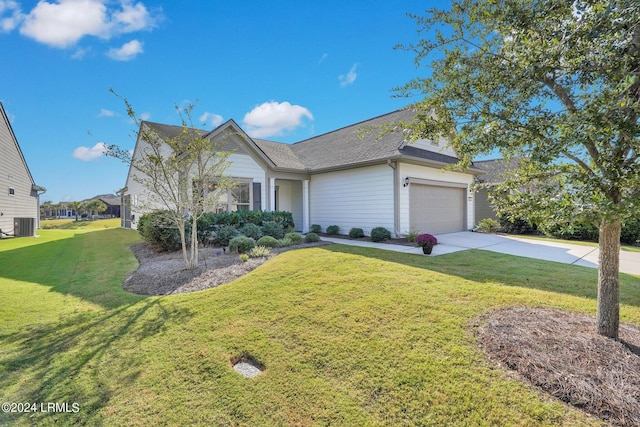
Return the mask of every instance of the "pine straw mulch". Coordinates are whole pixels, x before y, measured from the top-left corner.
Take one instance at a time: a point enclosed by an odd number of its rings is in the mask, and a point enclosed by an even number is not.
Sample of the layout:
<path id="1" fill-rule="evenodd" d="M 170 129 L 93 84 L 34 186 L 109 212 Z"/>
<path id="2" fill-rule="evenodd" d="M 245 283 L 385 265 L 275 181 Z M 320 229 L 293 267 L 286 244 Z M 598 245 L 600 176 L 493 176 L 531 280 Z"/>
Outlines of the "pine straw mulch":
<path id="1" fill-rule="evenodd" d="M 608 339 L 596 333 L 595 317 L 553 309 L 519 307 L 500 310 L 483 319 L 478 330 L 478 337 L 481 345 L 490 358 L 501 366 L 513 370 L 537 387 L 559 399 L 615 425 L 640 426 L 640 328 L 622 323 L 619 329 L 619 340 Z"/>

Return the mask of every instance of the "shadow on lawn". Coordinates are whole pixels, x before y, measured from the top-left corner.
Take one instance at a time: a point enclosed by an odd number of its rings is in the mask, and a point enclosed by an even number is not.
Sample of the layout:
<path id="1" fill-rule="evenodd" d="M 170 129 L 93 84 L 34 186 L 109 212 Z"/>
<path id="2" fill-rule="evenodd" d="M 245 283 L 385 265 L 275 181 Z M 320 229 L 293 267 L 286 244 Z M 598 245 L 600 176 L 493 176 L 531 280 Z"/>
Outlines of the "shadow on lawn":
<path id="1" fill-rule="evenodd" d="M 140 353 L 141 342 L 165 331 L 167 322 L 186 322 L 193 314 L 187 309 L 163 304 L 162 299 L 148 299 L 135 304 L 124 305 L 114 310 L 76 314 L 57 322 L 29 327 L 25 330 L 0 337 L 6 356 L 0 359 L 3 373 L 0 379 L 0 390 L 10 391 L 14 401 L 27 402 L 66 402 L 70 405 L 74 402 L 80 404 L 80 411 L 73 413 L 2 414 L 10 423 L 27 416 L 31 425 L 46 418 L 48 423 L 58 423 L 62 425 L 96 425 L 99 420 L 97 412 L 108 405 L 115 391 L 134 382 L 145 369 L 147 362 L 145 355 Z M 12 401 L 11 397 L 5 394 L 5 401 Z"/>
<path id="2" fill-rule="evenodd" d="M 122 283 L 127 274 L 132 272 L 136 267 L 135 259 L 127 247 L 128 241 L 118 234 L 127 231 L 111 229 L 76 234 L 72 237 L 40 243 L 0 252 L 0 277 L 47 286 L 53 291 L 65 294 L 70 294 L 109 309 L 136 302 L 144 297 L 125 292 L 122 288 Z"/>
<path id="3" fill-rule="evenodd" d="M 597 269 L 528 258 L 479 250 L 469 250 L 433 257 L 343 245 L 322 246 L 324 250 L 365 256 L 413 267 L 427 269 L 481 283 L 494 282 L 509 286 L 523 287 L 552 292 L 557 292 L 579 297 L 593 299 L 597 299 Z M 620 273 L 620 301 L 624 304 L 640 306 L 640 278 Z"/>

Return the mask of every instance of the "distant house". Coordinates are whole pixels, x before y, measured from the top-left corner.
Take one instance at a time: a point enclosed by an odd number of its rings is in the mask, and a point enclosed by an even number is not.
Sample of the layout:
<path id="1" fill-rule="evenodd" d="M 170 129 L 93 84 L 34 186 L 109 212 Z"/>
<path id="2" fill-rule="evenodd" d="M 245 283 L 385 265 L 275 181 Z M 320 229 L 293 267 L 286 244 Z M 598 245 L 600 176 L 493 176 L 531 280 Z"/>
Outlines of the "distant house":
<path id="1" fill-rule="evenodd" d="M 99 216 L 105 218 L 119 218 L 120 216 L 121 199 L 117 195 L 111 194 L 103 194 L 105 195 L 100 195 L 84 200 L 87 202 L 94 200 L 99 200 L 103 202 L 108 208 L 103 212 L 99 213 Z"/>
<path id="2" fill-rule="evenodd" d="M 34 236 L 39 226 L 40 215 L 39 202 L 39 195 L 47 190 L 43 187 L 36 185 L 24 157 L 2 104 L 0 102 L 0 237 L 15 236 Z"/>
<path id="3" fill-rule="evenodd" d="M 374 227 L 384 226 L 395 235 L 407 234 L 412 229 L 432 233 L 445 233 L 472 229 L 474 225 L 474 200 L 472 192 L 474 177 L 482 172 L 473 167 L 464 173 L 444 169 L 458 161 L 457 153 L 444 141 L 420 140 L 410 144 L 401 130 L 384 133 L 380 132 L 394 123 L 410 121 L 416 116 L 412 109 L 403 109 L 293 144 L 288 144 L 251 138 L 231 119 L 212 131 L 200 131 L 203 137 L 218 142 L 233 153 L 230 158 L 231 165 L 225 173 L 238 181 L 238 189 L 230 191 L 222 210 L 284 210 L 292 212 L 297 231 L 308 232 L 311 224 L 318 224 L 324 229 L 330 225 L 338 225 L 344 234 L 354 227 L 359 227 L 369 234 Z M 136 169 L 130 168 L 125 185 L 119 192 L 122 197 L 122 226 L 135 229 L 148 191 L 135 180 Z M 162 138 L 174 137 L 181 131 L 180 127 L 144 121 L 141 126 L 148 126 Z M 139 138 L 133 154 L 134 161 L 147 143 Z"/>

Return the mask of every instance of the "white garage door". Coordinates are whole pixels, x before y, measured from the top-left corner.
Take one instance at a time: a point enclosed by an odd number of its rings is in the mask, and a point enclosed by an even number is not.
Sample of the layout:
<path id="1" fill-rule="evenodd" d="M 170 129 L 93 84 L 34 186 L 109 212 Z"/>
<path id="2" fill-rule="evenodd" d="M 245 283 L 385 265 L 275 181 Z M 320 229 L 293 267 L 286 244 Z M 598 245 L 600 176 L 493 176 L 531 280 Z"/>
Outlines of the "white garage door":
<path id="1" fill-rule="evenodd" d="M 465 188 L 436 186 L 412 183 L 410 187 L 410 227 L 416 229 L 423 233 L 435 234 L 462 231 L 466 229 L 464 222 L 465 214 Z"/>

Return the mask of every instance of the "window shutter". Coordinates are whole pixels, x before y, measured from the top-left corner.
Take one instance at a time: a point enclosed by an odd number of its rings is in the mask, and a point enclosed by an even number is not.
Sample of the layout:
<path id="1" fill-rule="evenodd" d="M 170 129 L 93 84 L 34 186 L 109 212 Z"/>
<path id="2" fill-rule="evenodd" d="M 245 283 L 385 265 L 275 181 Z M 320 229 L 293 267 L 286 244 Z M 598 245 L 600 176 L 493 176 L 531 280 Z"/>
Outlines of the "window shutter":
<path id="1" fill-rule="evenodd" d="M 257 182 L 253 182 L 253 210 L 261 210 L 261 183 Z"/>

